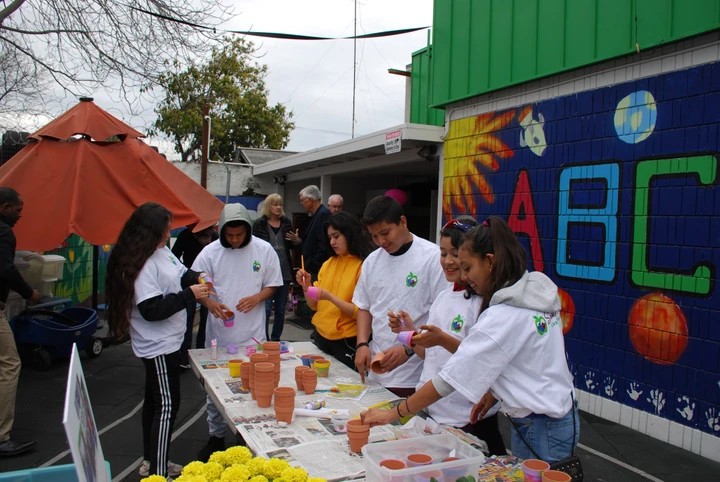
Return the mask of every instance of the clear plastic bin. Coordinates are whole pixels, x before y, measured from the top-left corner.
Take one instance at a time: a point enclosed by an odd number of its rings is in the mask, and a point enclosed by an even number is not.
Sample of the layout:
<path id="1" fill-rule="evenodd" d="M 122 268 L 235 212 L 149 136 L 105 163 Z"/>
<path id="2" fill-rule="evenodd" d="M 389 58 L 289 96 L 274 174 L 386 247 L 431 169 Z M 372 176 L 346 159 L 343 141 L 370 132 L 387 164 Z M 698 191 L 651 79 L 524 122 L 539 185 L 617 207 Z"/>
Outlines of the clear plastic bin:
<path id="1" fill-rule="evenodd" d="M 65 465 L 53 466 L 43 468 L 39 468 L 9 472 L 0 473 L 0 482 L 78 482 L 77 472 L 74 464 L 69 464 Z M 111 472 L 109 463 L 106 460 L 105 465 L 107 470 L 108 480 L 112 480 Z"/>
<path id="2" fill-rule="evenodd" d="M 396 441 L 367 444 L 362 448 L 367 482 L 429 482 L 431 474 L 439 482 L 456 482 L 458 478 L 470 475 L 477 479 L 479 468 L 485 459 L 483 453 L 450 434 L 442 434 L 411 438 Z M 387 459 L 396 459 L 407 463 L 407 455 L 421 453 L 429 455 L 433 458 L 433 462 L 429 465 L 398 470 L 391 470 L 380 466 L 380 462 Z M 449 457 L 453 449 L 455 453 L 451 455 L 461 460 L 447 462 L 441 461 Z"/>

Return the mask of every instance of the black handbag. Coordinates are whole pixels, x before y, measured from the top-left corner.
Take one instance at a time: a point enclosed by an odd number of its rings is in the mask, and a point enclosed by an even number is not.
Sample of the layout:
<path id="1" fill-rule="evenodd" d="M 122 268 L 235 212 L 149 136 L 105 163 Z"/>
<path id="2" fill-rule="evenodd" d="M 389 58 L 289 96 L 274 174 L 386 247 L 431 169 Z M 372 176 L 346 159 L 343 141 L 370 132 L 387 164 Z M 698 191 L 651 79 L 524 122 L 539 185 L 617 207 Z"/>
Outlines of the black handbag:
<path id="1" fill-rule="evenodd" d="M 575 413 L 576 403 L 573 396 L 571 395 L 572 402 L 573 428 L 573 444 L 572 442 L 573 451 L 572 455 L 569 457 L 551 464 L 550 465 L 551 470 L 556 470 L 569 474 L 573 482 L 582 482 L 584 478 L 583 470 L 580 459 L 574 450 L 575 444 L 576 422 L 576 417 Z M 527 447 L 536 459 L 541 459 L 538 455 L 526 441 L 520 432 L 512 419 L 508 415 L 508 419 L 522 441 Z"/>

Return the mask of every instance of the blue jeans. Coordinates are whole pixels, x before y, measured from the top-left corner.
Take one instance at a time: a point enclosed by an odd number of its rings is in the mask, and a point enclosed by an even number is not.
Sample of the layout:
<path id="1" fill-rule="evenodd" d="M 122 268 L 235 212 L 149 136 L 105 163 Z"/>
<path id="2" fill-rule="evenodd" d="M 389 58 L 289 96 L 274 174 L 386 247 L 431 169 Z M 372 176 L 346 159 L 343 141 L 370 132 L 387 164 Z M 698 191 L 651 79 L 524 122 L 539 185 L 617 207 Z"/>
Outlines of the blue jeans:
<path id="1" fill-rule="evenodd" d="M 278 287 L 273 296 L 265 301 L 266 319 L 266 339 L 273 341 L 280 341 L 283 329 L 287 302 L 287 298 L 290 287 L 290 281 L 285 281 L 283 285 Z M 271 334 L 268 332 L 270 316 L 273 304 L 275 304 L 275 313 L 272 332 Z"/>
<path id="2" fill-rule="evenodd" d="M 518 435 L 518 431 L 539 457 L 546 462 L 553 463 L 570 457 L 574 451 L 579 439 L 580 423 L 576 404 L 574 404 L 573 409 L 560 419 L 552 418 L 546 415 L 533 414 L 523 418 L 512 418 L 515 428 L 511 427 L 511 443 L 513 455 L 523 459 L 532 459 L 536 458 Z M 573 412 L 575 417 L 575 433 L 573 433 Z"/>

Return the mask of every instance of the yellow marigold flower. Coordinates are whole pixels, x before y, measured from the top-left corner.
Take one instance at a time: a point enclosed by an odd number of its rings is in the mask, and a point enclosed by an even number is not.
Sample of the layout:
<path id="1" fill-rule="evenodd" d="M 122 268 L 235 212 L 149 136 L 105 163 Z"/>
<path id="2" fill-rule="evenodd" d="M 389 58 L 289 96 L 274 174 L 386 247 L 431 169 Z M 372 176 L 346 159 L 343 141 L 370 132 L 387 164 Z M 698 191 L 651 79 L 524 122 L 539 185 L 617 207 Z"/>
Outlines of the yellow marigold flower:
<path id="1" fill-rule="evenodd" d="M 250 477 L 250 473 L 247 468 L 243 465 L 233 465 L 233 466 L 226 468 L 223 472 L 220 478 L 221 482 L 246 482 Z"/>
<path id="2" fill-rule="evenodd" d="M 204 467 L 204 475 L 207 481 L 214 481 L 220 478 L 224 468 L 220 463 L 214 462 L 208 462 Z"/>
<path id="3" fill-rule="evenodd" d="M 178 478 L 172 480 L 174 480 L 174 482 L 208 482 L 208 480 L 205 476 L 201 475 L 182 475 Z"/>
<path id="4" fill-rule="evenodd" d="M 204 474 L 204 469 L 205 463 L 198 461 L 193 461 L 183 467 L 182 474 L 183 476 L 202 475 Z"/>
<path id="5" fill-rule="evenodd" d="M 281 472 L 281 478 L 288 482 L 307 482 L 308 475 L 306 471 L 300 468 L 289 467 Z"/>
<path id="6" fill-rule="evenodd" d="M 167 480 L 165 477 L 157 475 L 151 475 L 151 476 L 141 479 L 141 482 L 167 482 Z"/>
<path id="7" fill-rule="evenodd" d="M 224 451 L 217 451 L 212 454 L 209 459 L 209 462 L 213 462 L 217 463 L 226 468 L 232 465 Z"/>
<path id="8" fill-rule="evenodd" d="M 281 476 L 282 471 L 290 467 L 287 461 L 273 458 L 268 461 L 265 466 L 264 475 L 269 479 L 275 479 Z"/>
<path id="9" fill-rule="evenodd" d="M 264 473 L 266 464 L 267 464 L 267 460 L 260 457 L 256 457 L 249 461 L 245 464 L 250 472 L 251 476 L 261 475 Z"/>
<path id="10" fill-rule="evenodd" d="M 261 475 L 256 475 L 249 480 L 249 482 L 269 482 L 267 478 Z"/>
<path id="11" fill-rule="evenodd" d="M 251 451 L 247 447 L 241 446 L 233 446 L 224 451 L 230 466 L 231 465 L 240 464 L 245 464 L 253 458 Z"/>

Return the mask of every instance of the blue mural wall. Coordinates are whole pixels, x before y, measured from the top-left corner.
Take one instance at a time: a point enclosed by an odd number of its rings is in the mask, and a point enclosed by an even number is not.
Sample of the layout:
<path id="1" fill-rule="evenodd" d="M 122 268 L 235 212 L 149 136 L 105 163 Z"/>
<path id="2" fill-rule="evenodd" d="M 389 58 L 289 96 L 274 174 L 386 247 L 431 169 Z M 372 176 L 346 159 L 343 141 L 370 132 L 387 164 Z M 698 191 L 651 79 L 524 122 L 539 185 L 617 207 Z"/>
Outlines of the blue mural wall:
<path id="1" fill-rule="evenodd" d="M 720 148 L 720 63 L 716 63 L 451 122 L 445 146 L 443 208 L 445 219 L 468 213 L 481 220 L 492 214 L 506 219 L 527 248 L 530 269 L 543 271 L 561 287 L 562 315 L 568 355 L 578 388 L 720 437 L 720 302 L 715 281 L 720 260 L 720 190 L 718 186 L 718 159 Z"/>

